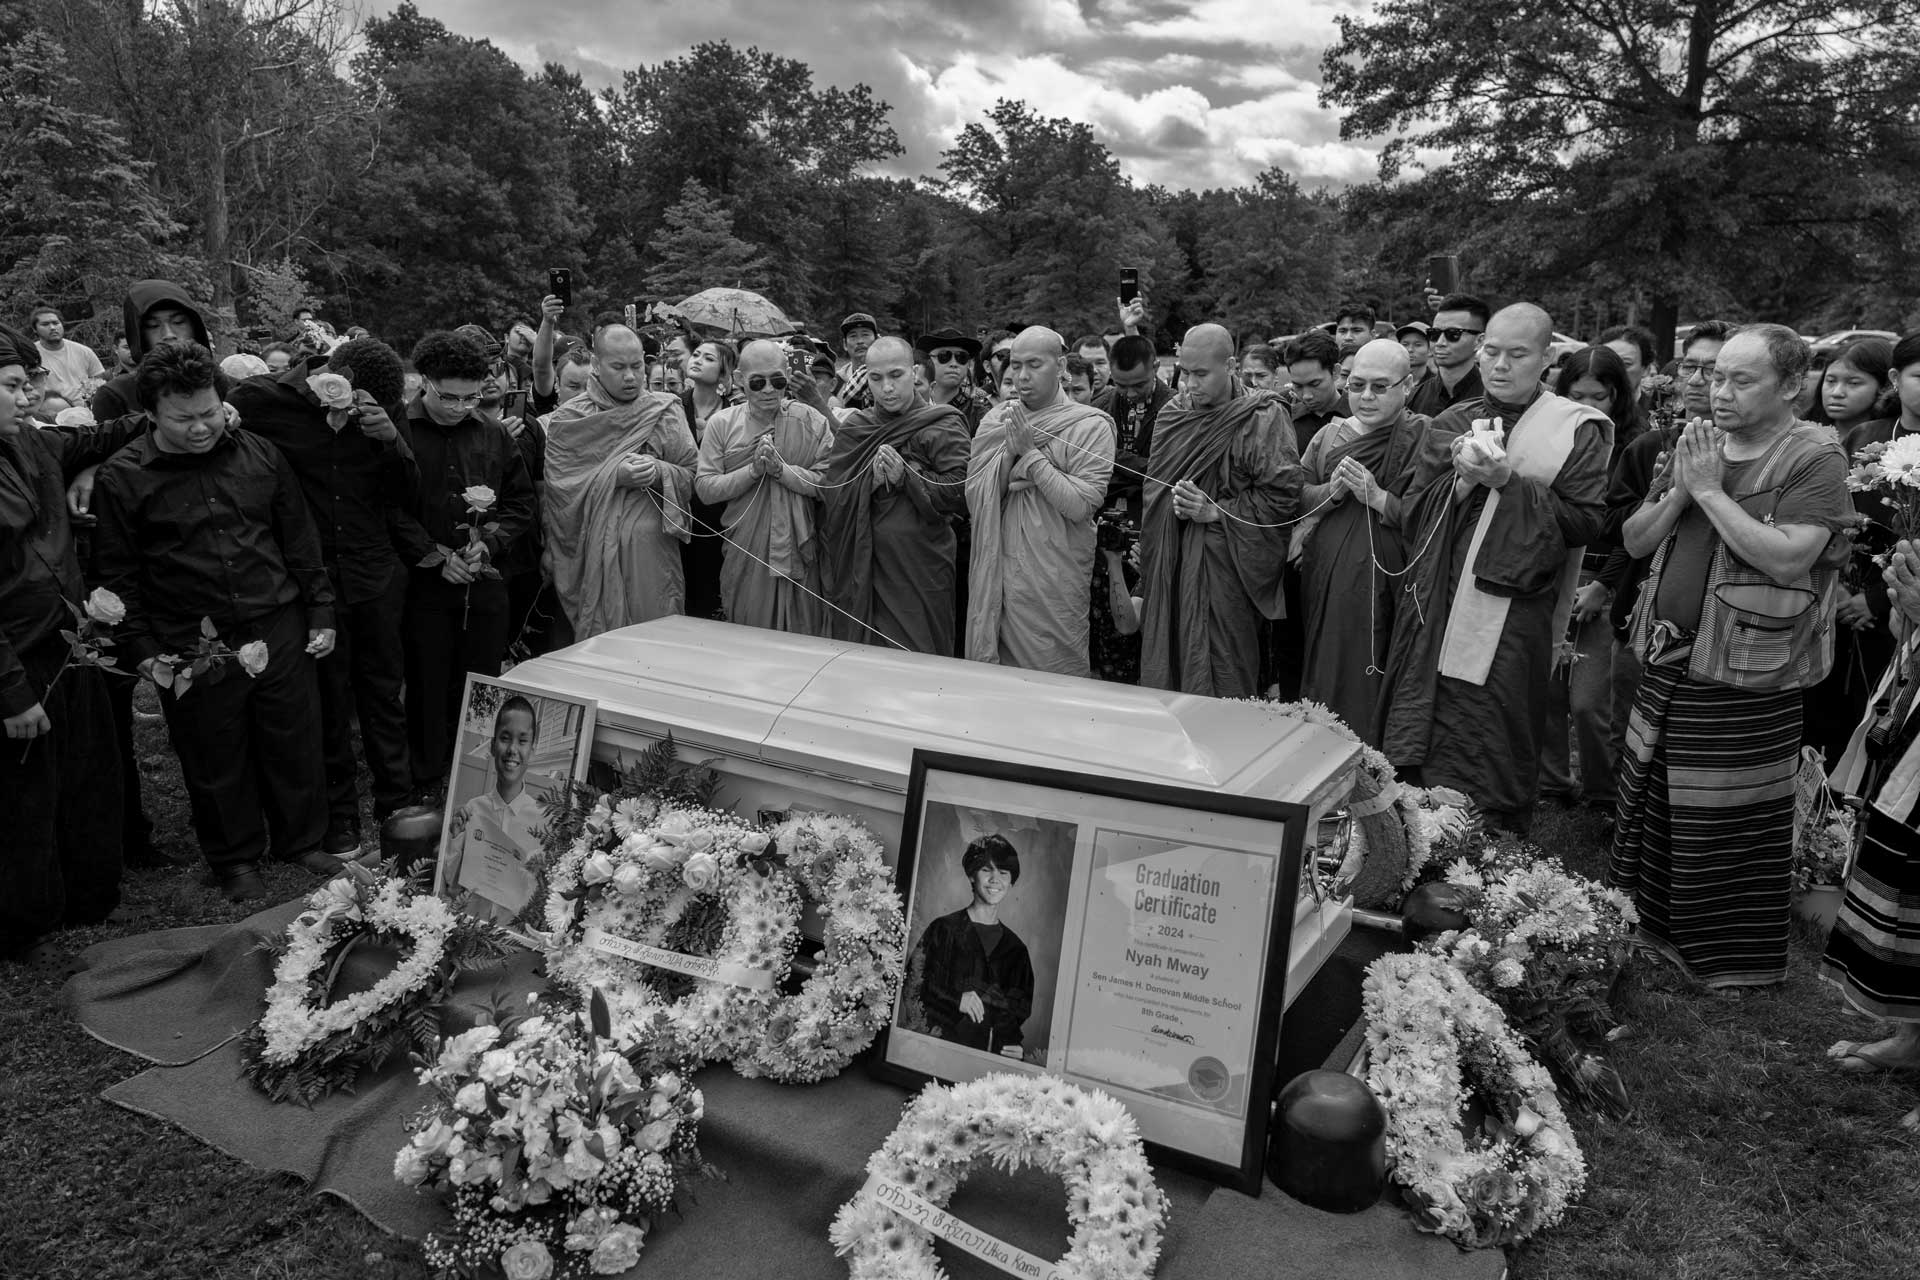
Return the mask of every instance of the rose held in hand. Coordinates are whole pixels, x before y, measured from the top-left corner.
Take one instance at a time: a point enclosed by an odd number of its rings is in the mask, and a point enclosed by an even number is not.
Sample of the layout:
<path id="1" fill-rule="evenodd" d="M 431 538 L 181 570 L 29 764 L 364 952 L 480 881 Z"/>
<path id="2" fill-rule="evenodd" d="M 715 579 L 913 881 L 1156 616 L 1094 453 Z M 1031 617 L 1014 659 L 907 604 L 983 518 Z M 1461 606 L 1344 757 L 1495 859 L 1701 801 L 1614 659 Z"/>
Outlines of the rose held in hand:
<path id="1" fill-rule="evenodd" d="M 330 410 L 352 409 L 355 402 L 352 382 L 346 375 L 333 371 L 324 371 L 307 377 L 306 385 L 324 407 Z"/>
<path id="2" fill-rule="evenodd" d="M 483 485 L 473 485 L 464 490 L 461 496 L 468 508 L 476 513 L 484 513 L 496 502 L 496 494 L 490 487 Z"/>
<path id="3" fill-rule="evenodd" d="M 126 614 L 125 605 L 116 594 L 102 587 L 94 589 L 88 597 L 84 606 L 87 616 L 100 626 L 115 626 L 124 621 Z"/>
<path id="4" fill-rule="evenodd" d="M 267 668 L 269 661 L 269 651 L 266 642 L 256 640 L 244 644 L 237 652 L 237 660 L 244 671 L 251 677 L 257 677 Z"/>

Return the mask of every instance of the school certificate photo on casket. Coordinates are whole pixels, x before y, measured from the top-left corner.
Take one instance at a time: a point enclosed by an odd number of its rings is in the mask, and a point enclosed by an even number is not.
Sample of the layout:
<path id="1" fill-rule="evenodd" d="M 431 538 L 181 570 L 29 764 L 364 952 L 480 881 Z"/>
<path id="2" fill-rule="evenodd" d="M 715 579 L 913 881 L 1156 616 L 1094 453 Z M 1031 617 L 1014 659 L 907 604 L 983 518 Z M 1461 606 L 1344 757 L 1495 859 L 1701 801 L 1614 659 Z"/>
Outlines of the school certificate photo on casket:
<path id="1" fill-rule="evenodd" d="M 999 1069 L 1046 1072 L 1105 1089 L 1126 1103 L 1160 1158 L 1243 1188 L 1258 1188 L 1305 819 L 1301 806 L 916 752 L 897 877 L 909 913 L 907 974 L 875 1071 L 903 1081 L 967 1081 Z"/>

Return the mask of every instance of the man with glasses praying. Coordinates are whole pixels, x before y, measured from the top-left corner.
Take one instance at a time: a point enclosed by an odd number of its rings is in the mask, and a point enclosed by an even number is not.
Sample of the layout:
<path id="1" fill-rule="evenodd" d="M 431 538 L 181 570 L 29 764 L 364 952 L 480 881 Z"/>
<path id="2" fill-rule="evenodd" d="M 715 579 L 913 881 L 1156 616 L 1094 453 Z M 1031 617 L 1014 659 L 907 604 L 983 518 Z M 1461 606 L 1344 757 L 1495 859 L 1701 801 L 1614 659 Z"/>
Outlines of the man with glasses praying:
<path id="1" fill-rule="evenodd" d="M 1385 667 L 1383 750 L 1404 778 L 1417 769 L 1419 786 L 1449 786 L 1469 794 L 1490 824 L 1524 834 L 1535 806 L 1553 653 L 1567 626 L 1583 548 L 1602 529 L 1613 425 L 1604 412 L 1545 390 L 1539 379 L 1550 358 L 1553 328 L 1547 312 L 1524 302 L 1504 309 L 1491 320 L 1479 351 L 1485 396 L 1455 406 L 1433 420 L 1401 508 L 1401 533 L 1412 557 Z"/>
<path id="2" fill-rule="evenodd" d="M 412 351 L 412 362 L 422 378 L 422 395 L 409 406 L 401 431 L 419 466 L 420 487 L 412 506 L 393 512 L 393 538 L 410 570 L 404 630 L 409 751 L 417 789 L 428 798 L 444 791 L 466 672 L 497 676 L 510 638 L 508 592 L 499 570 L 537 519 L 534 485 L 522 454 L 504 424 L 478 415 L 490 362 L 483 349 L 470 338 L 444 331 L 427 334 Z M 494 500 L 481 517 L 470 515 L 470 491 L 477 486 L 491 490 Z M 461 525 L 481 524 L 478 544 Z"/>
<path id="3" fill-rule="evenodd" d="M 726 503 L 722 518 L 726 541 L 720 582 L 724 615 L 731 622 L 806 635 L 827 635 L 826 608 L 822 600 L 816 504 L 834 433 L 825 415 L 791 397 L 787 353 L 778 343 L 759 339 L 743 349 L 734 378 L 745 399 L 710 416 L 701 438 L 695 477 L 696 492 L 704 503 Z M 863 392 L 866 348 L 861 348 Z"/>
<path id="4" fill-rule="evenodd" d="M 1432 417 L 1457 404 L 1477 398 L 1485 392 L 1477 361 L 1480 341 L 1487 328 L 1491 312 L 1486 303 L 1471 295 L 1453 294 L 1441 300 L 1427 334 L 1431 345 L 1431 373 L 1417 386 L 1408 405 L 1408 412 Z"/>
<path id="5" fill-rule="evenodd" d="M 680 398 L 643 389 L 647 361 L 642 337 L 622 323 L 604 328 L 596 342 L 587 390 L 555 411 L 546 440 L 544 527 L 547 564 L 571 641 L 685 611 L 686 584 L 681 547 L 690 540 L 696 446 Z"/>
<path id="6" fill-rule="evenodd" d="M 1414 381 L 1411 358 L 1401 341 L 1376 338 L 1356 353 L 1348 389 L 1353 415 L 1331 421 L 1316 434 L 1301 462 L 1306 478 L 1300 506 L 1308 513 L 1293 533 L 1303 611 L 1301 696 L 1327 705 L 1356 733 L 1377 747 L 1381 669 L 1389 647 L 1404 550 L 1399 531 L 1401 504 L 1428 421 L 1405 411 Z"/>

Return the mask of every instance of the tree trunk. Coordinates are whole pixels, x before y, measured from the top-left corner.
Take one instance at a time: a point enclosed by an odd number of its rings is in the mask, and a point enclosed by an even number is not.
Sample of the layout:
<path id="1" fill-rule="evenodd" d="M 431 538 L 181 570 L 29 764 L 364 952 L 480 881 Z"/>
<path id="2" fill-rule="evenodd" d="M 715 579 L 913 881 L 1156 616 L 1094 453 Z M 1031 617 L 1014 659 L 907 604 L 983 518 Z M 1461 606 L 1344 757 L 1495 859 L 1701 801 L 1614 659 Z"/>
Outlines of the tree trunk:
<path id="1" fill-rule="evenodd" d="M 227 353 L 231 349 L 235 315 L 232 265 L 229 260 L 230 221 L 226 154 L 223 123 L 217 111 L 208 113 L 206 130 L 207 144 L 207 174 L 204 198 L 204 250 L 213 292 L 209 330 L 217 354 Z"/>

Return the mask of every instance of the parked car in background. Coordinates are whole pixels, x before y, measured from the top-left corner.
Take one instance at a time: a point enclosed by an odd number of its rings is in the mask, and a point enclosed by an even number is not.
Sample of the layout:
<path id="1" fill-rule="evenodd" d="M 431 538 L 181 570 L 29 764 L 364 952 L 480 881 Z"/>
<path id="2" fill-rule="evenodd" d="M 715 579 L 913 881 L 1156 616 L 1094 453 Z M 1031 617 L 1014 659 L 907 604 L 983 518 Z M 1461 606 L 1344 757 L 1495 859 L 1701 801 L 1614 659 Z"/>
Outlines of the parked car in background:
<path id="1" fill-rule="evenodd" d="M 1811 341 L 1816 359 L 1823 359 L 1831 356 L 1843 347 L 1855 341 L 1870 338 L 1882 339 L 1891 343 L 1898 341 L 1899 335 L 1890 331 L 1869 329 L 1848 329 L 1831 332 Z"/>

